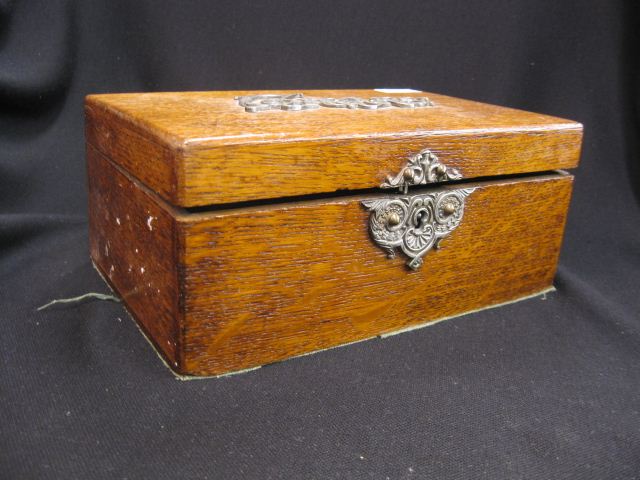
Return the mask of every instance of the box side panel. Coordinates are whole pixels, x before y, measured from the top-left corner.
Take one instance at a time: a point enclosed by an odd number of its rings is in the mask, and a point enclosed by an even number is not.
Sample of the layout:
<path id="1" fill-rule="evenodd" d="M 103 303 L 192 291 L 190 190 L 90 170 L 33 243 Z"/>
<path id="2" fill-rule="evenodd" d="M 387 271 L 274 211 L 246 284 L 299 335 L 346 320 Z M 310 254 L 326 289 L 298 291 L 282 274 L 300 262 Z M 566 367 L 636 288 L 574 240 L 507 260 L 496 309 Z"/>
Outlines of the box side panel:
<path id="1" fill-rule="evenodd" d="M 551 285 L 554 277 L 571 191 L 571 175 L 549 175 L 518 180 L 483 182 L 468 196 L 463 221 L 442 244 L 440 249 L 426 254 L 423 266 L 415 272 L 406 267 L 403 253 L 390 260 L 371 239 L 368 230 L 369 214 L 361 204 L 362 197 L 305 202 L 190 216 L 179 219 L 184 241 L 185 320 L 184 371 L 193 374 L 217 374 L 270 363 L 296 355 L 356 341 L 540 292 Z"/>
<path id="2" fill-rule="evenodd" d="M 441 163 L 460 172 L 465 179 L 537 172 L 577 167 L 580 156 L 582 129 L 578 123 L 560 128 L 553 126 L 527 130 L 504 131 L 440 132 L 436 134 L 418 133 L 393 136 L 364 136 L 359 138 L 323 140 L 313 139 L 293 142 L 232 145 L 221 148 L 184 150 L 183 167 L 178 186 L 178 204 L 185 206 L 194 206 L 349 190 L 377 188 L 389 177 L 400 173 L 410 157 L 426 149 L 435 154 Z"/>
<path id="3" fill-rule="evenodd" d="M 91 258 L 110 285 L 122 299 L 126 307 L 173 368 L 180 369 L 180 339 L 175 223 L 174 218 L 148 195 L 136 182 L 132 181 L 91 145 L 87 145 L 89 196 L 89 229 Z"/>
<path id="4" fill-rule="evenodd" d="M 169 201 L 175 201 L 178 170 L 175 159 L 176 151 L 167 146 L 143 131 L 131 127 L 130 123 L 125 121 L 115 112 L 110 110 L 108 106 L 92 101 L 90 96 L 85 103 L 85 131 L 86 141 L 107 157 L 111 159 L 124 169 Z"/>

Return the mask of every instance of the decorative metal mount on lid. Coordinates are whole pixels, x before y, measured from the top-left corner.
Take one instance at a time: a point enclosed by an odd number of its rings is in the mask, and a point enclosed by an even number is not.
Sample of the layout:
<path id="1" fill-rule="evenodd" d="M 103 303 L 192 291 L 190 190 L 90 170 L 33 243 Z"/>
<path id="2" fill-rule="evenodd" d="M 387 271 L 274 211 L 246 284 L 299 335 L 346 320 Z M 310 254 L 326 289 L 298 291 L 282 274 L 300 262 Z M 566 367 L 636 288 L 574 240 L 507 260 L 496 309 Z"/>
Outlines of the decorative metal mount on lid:
<path id="1" fill-rule="evenodd" d="M 438 157 L 429 150 L 425 149 L 409 158 L 405 167 L 395 176 L 389 176 L 380 188 L 399 188 L 404 195 L 363 201 L 362 203 L 371 213 L 369 223 L 370 234 L 375 243 L 387 252 L 389 258 L 394 258 L 398 247 L 410 258 L 407 264 L 411 269 L 416 270 L 423 264 L 423 257 L 429 250 L 440 248 L 441 241 L 460 225 L 463 217 L 466 198 L 473 192 L 474 188 L 457 189 L 423 194 L 407 195 L 409 185 L 422 185 L 463 178 L 458 171 L 439 162 Z"/>
<path id="2" fill-rule="evenodd" d="M 392 108 L 402 108 L 409 109 L 429 107 L 434 106 L 433 102 L 426 97 L 373 97 L 369 98 L 351 97 L 345 97 L 339 98 L 306 96 L 301 93 L 286 95 L 266 94 L 234 97 L 239 106 L 244 108 L 246 112 L 253 113 L 271 110 L 298 111 L 305 110 L 314 110 L 323 107 L 327 108 L 377 110 Z"/>

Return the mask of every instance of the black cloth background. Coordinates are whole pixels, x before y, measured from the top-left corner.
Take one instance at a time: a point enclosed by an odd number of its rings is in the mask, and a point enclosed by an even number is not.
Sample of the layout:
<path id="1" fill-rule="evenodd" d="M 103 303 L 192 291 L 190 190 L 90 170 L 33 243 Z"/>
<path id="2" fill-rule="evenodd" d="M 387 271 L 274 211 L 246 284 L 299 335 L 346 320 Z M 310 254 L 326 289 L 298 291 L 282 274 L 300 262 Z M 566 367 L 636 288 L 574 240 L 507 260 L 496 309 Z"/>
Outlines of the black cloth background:
<path id="1" fill-rule="evenodd" d="M 388 1 L 172 1 L 160 0 L 0 1 L 0 479 L 54 478 L 221 478 L 640 479 L 640 232 L 638 140 L 638 3 L 604 0 Z M 98 92 L 357 87 L 410 87 L 570 118 L 584 123 L 585 137 L 554 295 L 446 321 L 430 328 L 303 357 L 228 378 L 179 382 L 167 371 L 119 304 L 96 301 L 37 312 L 35 308 L 55 298 L 107 290 L 88 258 L 82 100 L 85 94 Z"/>

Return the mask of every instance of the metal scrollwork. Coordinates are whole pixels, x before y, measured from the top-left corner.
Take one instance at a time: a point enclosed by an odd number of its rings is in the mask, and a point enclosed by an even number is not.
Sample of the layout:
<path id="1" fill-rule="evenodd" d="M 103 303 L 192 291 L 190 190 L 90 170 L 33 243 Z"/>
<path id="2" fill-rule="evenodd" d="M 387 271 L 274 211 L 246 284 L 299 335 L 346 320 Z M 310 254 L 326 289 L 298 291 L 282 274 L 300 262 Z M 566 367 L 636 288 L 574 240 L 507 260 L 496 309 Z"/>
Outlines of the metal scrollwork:
<path id="1" fill-rule="evenodd" d="M 401 192 L 406 194 L 410 185 L 421 185 L 444 181 L 461 179 L 463 177 L 457 170 L 440 163 L 437 156 L 429 150 L 426 149 L 410 157 L 405 167 L 394 177 L 389 175 L 386 181 L 381 184 L 381 188 L 399 188 Z"/>
<path id="2" fill-rule="evenodd" d="M 356 109 L 377 110 L 391 108 L 421 108 L 434 106 L 433 102 L 426 97 L 373 97 L 369 98 L 351 97 L 336 98 L 310 97 L 300 93 L 286 95 L 266 94 L 234 97 L 239 106 L 244 108 L 246 112 L 253 113 L 271 110 L 298 111 L 318 109 L 322 107 L 344 109 Z"/>
<path id="3" fill-rule="evenodd" d="M 369 226 L 371 236 L 375 243 L 387 252 L 389 258 L 395 258 L 395 250 L 399 247 L 409 258 L 407 264 L 411 269 L 416 270 L 423 264 L 423 256 L 431 249 L 440 247 L 440 242 L 456 229 L 461 222 L 464 214 L 465 198 L 473 192 L 474 188 L 468 188 L 433 193 L 394 197 L 363 201 L 362 204 L 371 212 Z"/>

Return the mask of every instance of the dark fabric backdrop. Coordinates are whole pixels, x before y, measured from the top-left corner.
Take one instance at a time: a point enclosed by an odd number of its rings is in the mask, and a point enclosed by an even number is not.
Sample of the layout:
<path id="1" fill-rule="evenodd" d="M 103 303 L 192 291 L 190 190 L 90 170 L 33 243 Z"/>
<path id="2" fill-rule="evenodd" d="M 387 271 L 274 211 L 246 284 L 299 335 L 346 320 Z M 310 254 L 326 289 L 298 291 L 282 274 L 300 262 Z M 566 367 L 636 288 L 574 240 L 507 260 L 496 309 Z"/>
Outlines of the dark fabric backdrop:
<path id="1" fill-rule="evenodd" d="M 585 0 L 270 1 L 21 1 L 1 0 L 0 11 L 0 478 L 221 478 L 640 479 L 640 166 L 638 162 L 639 10 L 637 1 Z M 550 296 L 463 317 L 418 331 L 307 356 L 232 377 L 184 382 L 173 379 L 119 304 L 95 301 L 37 312 L 35 308 L 52 299 L 107 289 L 91 266 L 88 258 L 82 96 L 98 92 L 303 88 L 410 87 L 566 117 L 585 123 L 585 140 L 556 283 L 558 291 Z"/>

